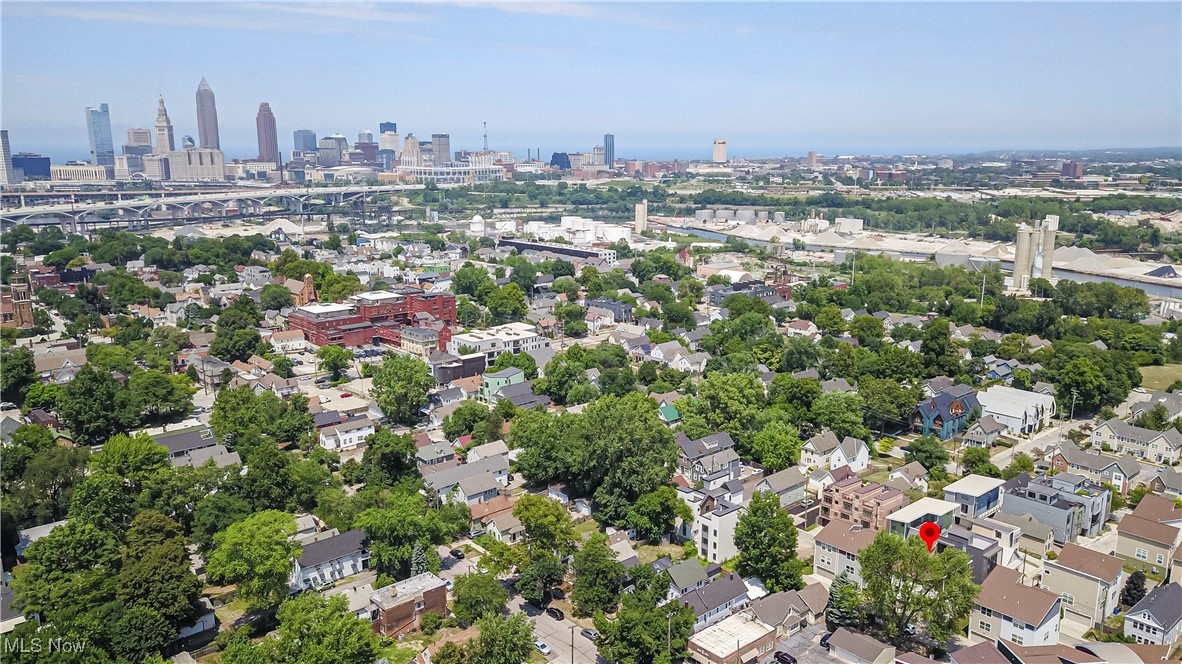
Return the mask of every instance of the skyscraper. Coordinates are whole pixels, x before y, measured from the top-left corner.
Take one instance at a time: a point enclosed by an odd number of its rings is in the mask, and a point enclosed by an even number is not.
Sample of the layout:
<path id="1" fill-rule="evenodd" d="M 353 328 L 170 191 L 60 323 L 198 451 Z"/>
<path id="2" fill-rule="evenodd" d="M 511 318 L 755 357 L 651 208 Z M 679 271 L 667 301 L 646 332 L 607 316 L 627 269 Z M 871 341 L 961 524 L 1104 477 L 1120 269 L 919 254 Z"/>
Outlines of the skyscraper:
<path id="1" fill-rule="evenodd" d="M 358 134 L 357 143 L 373 143 L 373 134 L 370 130 L 361 129 Z"/>
<path id="2" fill-rule="evenodd" d="M 397 122 L 381 122 L 379 125 L 379 134 L 390 133 L 397 133 Z"/>
<path id="3" fill-rule="evenodd" d="M 318 147 L 317 165 L 323 167 L 332 167 L 339 166 L 341 161 L 341 152 L 339 143 L 331 137 L 326 137 L 319 140 Z"/>
<path id="4" fill-rule="evenodd" d="M 165 155 L 175 150 L 173 130 L 163 99 L 162 94 L 158 100 L 158 113 L 155 126 L 156 132 L 156 144 L 153 151 L 156 154 Z"/>
<path id="5" fill-rule="evenodd" d="M 89 141 L 91 161 L 94 165 L 109 166 L 114 166 L 114 150 L 108 104 L 102 103 L 97 109 L 90 107 L 86 107 L 87 126 Z"/>
<path id="6" fill-rule="evenodd" d="M 280 159 L 275 118 L 268 103 L 263 101 L 260 105 L 256 119 L 259 151 L 259 160 L 265 162 L 280 163 Z"/>
<path id="7" fill-rule="evenodd" d="M 712 161 L 715 163 L 725 163 L 728 161 L 727 154 L 727 143 L 725 139 L 717 138 L 713 142 L 713 148 Z"/>
<path id="8" fill-rule="evenodd" d="M 417 138 L 412 134 L 408 134 L 405 139 L 404 146 L 400 156 L 400 163 L 402 166 L 415 167 L 419 167 L 423 166 L 423 162 L 420 149 L 420 144 Z"/>
<path id="9" fill-rule="evenodd" d="M 615 155 L 614 150 L 614 134 L 605 134 L 603 138 L 604 158 L 604 164 L 610 168 L 614 166 Z"/>
<path id="10" fill-rule="evenodd" d="M 220 149 L 220 142 L 215 97 L 213 92 L 206 80 L 202 78 L 196 93 L 196 104 L 199 146 L 203 148 L 209 148 Z"/>
<path id="11" fill-rule="evenodd" d="M 294 150 L 298 152 L 305 151 L 315 151 L 317 148 L 317 140 L 316 133 L 310 130 L 304 129 L 293 131 Z"/>
<path id="12" fill-rule="evenodd" d="M 450 134 L 432 134 L 433 165 L 437 167 L 453 160 L 450 149 Z"/>
<path id="13" fill-rule="evenodd" d="M 17 183 L 14 169 L 12 161 L 11 149 L 7 130 L 0 130 L 0 162 L 0 185 L 9 185 Z"/>

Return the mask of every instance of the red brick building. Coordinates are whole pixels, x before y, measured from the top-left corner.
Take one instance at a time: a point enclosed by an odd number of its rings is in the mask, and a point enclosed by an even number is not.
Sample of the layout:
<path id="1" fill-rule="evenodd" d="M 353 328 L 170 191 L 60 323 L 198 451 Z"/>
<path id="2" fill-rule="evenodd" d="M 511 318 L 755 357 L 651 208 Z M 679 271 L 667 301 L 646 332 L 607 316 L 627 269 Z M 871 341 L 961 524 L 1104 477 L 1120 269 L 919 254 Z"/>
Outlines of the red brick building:
<path id="1" fill-rule="evenodd" d="M 454 325 L 456 320 L 456 299 L 451 293 L 424 293 L 413 291 L 379 291 L 356 294 L 341 304 L 311 304 L 300 307 L 289 317 L 289 328 L 303 331 L 308 342 L 317 346 L 329 345 L 356 346 L 379 342 L 390 346 L 401 347 L 401 329 L 410 326 L 431 327 L 438 330 L 440 351 L 452 337 L 449 325 Z"/>

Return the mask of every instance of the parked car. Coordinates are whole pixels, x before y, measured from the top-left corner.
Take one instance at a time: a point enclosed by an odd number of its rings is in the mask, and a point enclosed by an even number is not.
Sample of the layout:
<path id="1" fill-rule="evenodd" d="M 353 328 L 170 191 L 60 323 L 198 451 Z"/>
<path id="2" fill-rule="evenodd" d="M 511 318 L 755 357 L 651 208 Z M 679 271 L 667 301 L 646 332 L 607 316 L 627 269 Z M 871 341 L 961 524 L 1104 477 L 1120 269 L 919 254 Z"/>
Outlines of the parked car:
<path id="1" fill-rule="evenodd" d="M 820 639 L 820 645 L 826 649 L 826 650 L 830 650 L 829 640 L 833 633 L 827 633 Z"/>
<path id="2" fill-rule="evenodd" d="M 552 599 L 565 599 L 565 593 L 562 588 L 557 587 L 550 590 L 550 592 Z"/>
<path id="3" fill-rule="evenodd" d="M 12 402 L 0 402 L 0 410 L 9 410 L 16 409 L 16 404 Z"/>
<path id="4" fill-rule="evenodd" d="M 564 620 L 565 616 L 563 611 L 559 609 L 554 607 L 546 608 L 546 614 L 558 621 Z"/>
<path id="5" fill-rule="evenodd" d="M 537 650 L 543 655 L 548 657 L 551 653 L 550 647 L 544 642 L 540 640 L 536 640 L 534 643 Z"/>
<path id="6" fill-rule="evenodd" d="M 450 551 L 450 555 L 454 558 L 459 559 L 464 559 L 465 555 L 463 551 L 459 549 L 454 549 Z"/>
<path id="7" fill-rule="evenodd" d="M 585 637 L 592 641 L 597 641 L 600 635 L 597 631 L 593 629 L 586 628 L 581 630 L 581 634 Z"/>
<path id="8" fill-rule="evenodd" d="M 781 664 L 797 664 L 797 659 L 791 654 L 781 651 L 777 651 L 774 656 L 775 661 Z"/>
<path id="9" fill-rule="evenodd" d="M 352 396 L 352 394 L 347 392 L 340 393 L 340 398 L 348 398 Z"/>

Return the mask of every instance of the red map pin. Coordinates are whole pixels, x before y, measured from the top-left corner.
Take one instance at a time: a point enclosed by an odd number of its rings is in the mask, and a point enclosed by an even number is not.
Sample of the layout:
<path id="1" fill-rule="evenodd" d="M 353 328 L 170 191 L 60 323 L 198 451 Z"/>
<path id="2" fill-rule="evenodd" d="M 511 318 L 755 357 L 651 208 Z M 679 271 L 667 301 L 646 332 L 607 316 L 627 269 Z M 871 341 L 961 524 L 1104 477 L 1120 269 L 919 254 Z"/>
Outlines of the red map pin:
<path id="1" fill-rule="evenodd" d="M 921 525 L 919 531 L 919 536 L 926 544 L 930 553 L 941 532 L 941 527 L 936 523 L 932 522 L 928 522 Z"/>

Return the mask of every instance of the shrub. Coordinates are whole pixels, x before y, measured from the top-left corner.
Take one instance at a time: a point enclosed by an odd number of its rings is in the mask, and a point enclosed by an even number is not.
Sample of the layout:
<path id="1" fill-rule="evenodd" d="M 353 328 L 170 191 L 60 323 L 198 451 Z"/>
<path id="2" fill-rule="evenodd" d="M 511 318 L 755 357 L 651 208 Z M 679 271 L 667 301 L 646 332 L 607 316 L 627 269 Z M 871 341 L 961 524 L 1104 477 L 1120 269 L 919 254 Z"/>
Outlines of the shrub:
<path id="1" fill-rule="evenodd" d="M 427 612 L 422 615 L 420 625 L 421 631 L 428 636 L 433 635 L 442 625 L 444 621 L 443 616 L 435 612 Z"/>

